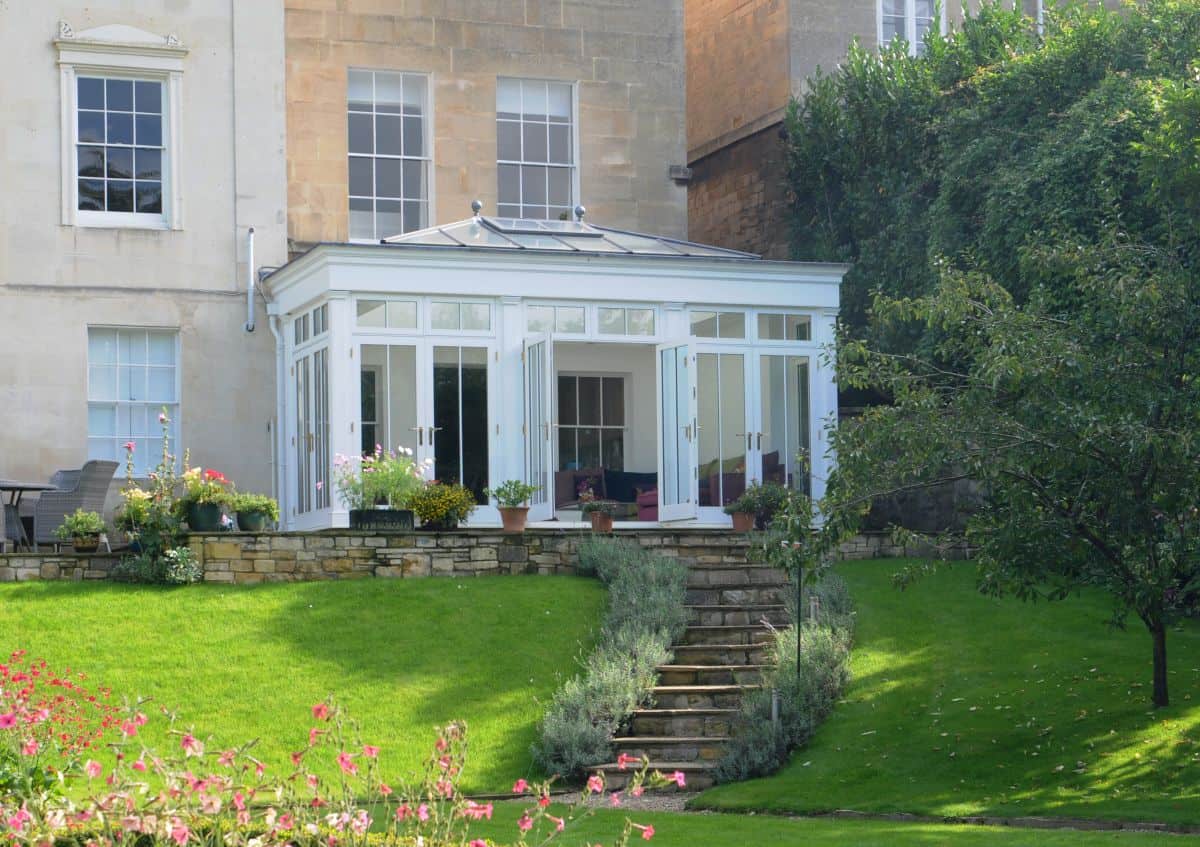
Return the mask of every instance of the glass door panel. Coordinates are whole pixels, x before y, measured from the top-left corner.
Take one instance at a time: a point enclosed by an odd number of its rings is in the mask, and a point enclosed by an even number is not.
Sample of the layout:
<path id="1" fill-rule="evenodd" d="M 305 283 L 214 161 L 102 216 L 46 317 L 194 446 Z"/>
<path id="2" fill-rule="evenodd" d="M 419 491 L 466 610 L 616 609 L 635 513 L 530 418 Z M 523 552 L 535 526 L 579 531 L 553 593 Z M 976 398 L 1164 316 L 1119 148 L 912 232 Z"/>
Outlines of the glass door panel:
<path id="1" fill-rule="evenodd" d="M 488 429 L 488 350 L 481 347 L 433 346 L 433 424 L 431 428 L 434 457 L 434 476 L 440 481 L 461 483 L 473 492 L 479 505 L 488 503 L 483 491 L 488 485 L 489 446 Z"/>
<path id="2" fill-rule="evenodd" d="M 397 451 L 401 448 L 413 451 L 414 460 L 420 461 L 427 441 L 419 424 L 419 407 L 417 349 L 414 345 L 362 345 L 360 359 L 361 408 L 360 413 L 360 446 L 363 454 L 374 453 L 377 449 Z"/>
<path id="3" fill-rule="evenodd" d="M 752 441 L 748 435 L 745 366 L 746 356 L 742 353 L 699 352 L 697 356 L 697 397 L 699 440 L 698 502 L 701 507 L 723 507 L 739 497 L 745 491 L 748 447 Z"/>
<path id="4" fill-rule="evenodd" d="M 696 447 L 696 398 L 693 372 L 695 367 L 689 367 L 690 348 L 688 344 L 658 345 L 656 369 L 658 393 L 658 432 L 659 520 L 666 521 L 695 518 L 697 503 L 695 489 Z"/>
<path id="5" fill-rule="evenodd" d="M 531 496 L 529 520 L 549 520 L 552 516 L 554 498 L 552 464 L 551 388 L 554 370 L 552 341 L 544 334 L 526 339 L 524 352 L 526 480 L 539 489 Z"/>
<path id="6" fill-rule="evenodd" d="M 757 452 L 761 455 L 761 478 L 764 483 L 779 483 L 811 495 L 811 467 L 809 358 L 804 356 L 778 355 L 761 355 L 760 360 L 760 418 L 756 441 Z"/>

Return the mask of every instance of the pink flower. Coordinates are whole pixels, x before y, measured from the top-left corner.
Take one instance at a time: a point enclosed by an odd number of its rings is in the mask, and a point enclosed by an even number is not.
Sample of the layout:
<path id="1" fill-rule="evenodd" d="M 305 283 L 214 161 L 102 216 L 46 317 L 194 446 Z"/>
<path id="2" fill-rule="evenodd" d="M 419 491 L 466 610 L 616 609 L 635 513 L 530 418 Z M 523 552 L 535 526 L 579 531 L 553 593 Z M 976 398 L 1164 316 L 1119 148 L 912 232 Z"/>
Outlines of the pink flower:
<path id="1" fill-rule="evenodd" d="M 302 761 L 304 754 L 303 750 L 302 751 L 294 752 L 290 754 L 292 763 L 294 767 L 298 768 Z"/>
<path id="2" fill-rule="evenodd" d="M 529 787 L 528 783 L 523 777 L 515 782 L 512 788 L 512 793 L 517 794 L 525 793 Z"/>
<path id="3" fill-rule="evenodd" d="M 652 825 L 648 825 L 644 827 L 639 827 L 642 831 L 642 839 L 647 841 L 652 839 L 655 833 L 654 827 Z"/>
<path id="4" fill-rule="evenodd" d="M 550 803 L 550 799 L 549 795 L 544 793 L 541 796 L 538 801 L 538 805 L 543 808 L 549 807 Z"/>
<path id="5" fill-rule="evenodd" d="M 586 789 L 588 793 L 599 793 L 603 791 L 604 787 L 603 779 L 597 774 L 590 776 L 587 782 Z"/>
<path id="6" fill-rule="evenodd" d="M 479 804 L 469 800 L 462 813 L 465 817 L 469 817 L 477 821 L 485 818 L 491 820 L 493 812 L 493 804 L 489 803 L 485 804 Z"/>
<path id="7" fill-rule="evenodd" d="M 294 819 L 291 814 L 285 812 L 279 816 L 278 821 L 279 828 L 283 830 L 291 830 L 294 826 Z"/>
<path id="8" fill-rule="evenodd" d="M 395 816 L 398 821 L 403 821 L 411 815 L 411 810 L 407 804 L 404 804 L 396 809 Z"/>
<path id="9" fill-rule="evenodd" d="M 135 442 L 129 441 L 125 442 L 123 446 L 126 451 L 131 453 L 135 451 Z"/>
<path id="10" fill-rule="evenodd" d="M 232 765 L 235 757 L 235 750 L 227 750 L 222 752 L 218 758 L 218 764 L 222 766 L 228 767 Z"/>
<path id="11" fill-rule="evenodd" d="M 141 772 L 145 772 L 147 768 L 144 760 L 141 756 L 139 759 L 133 762 L 131 766 L 135 771 Z"/>
<path id="12" fill-rule="evenodd" d="M 363 745 L 362 751 L 364 756 L 373 759 L 376 759 L 381 749 L 377 746 L 367 745 Z"/>
<path id="13" fill-rule="evenodd" d="M 174 819 L 170 831 L 170 838 L 176 842 L 179 847 L 184 847 L 189 839 L 190 832 L 187 826 L 178 819 Z"/>
<path id="14" fill-rule="evenodd" d="M 611 807 L 616 807 L 620 806 L 621 800 L 619 792 L 613 792 L 610 796 L 609 800 Z"/>
<path id="15" fill-rule="evenodd" d="M 488 847 L 487 843 L 481 839 L 474 839 L 469 842 L 468 847 Z"/>
<path id="16" fill-rule="evenodd" d="M 557 833 L 558 832 L 562 832 L 564 828 L 565 824 L 564 819 L 547 814 L 546 817 L 555 823 Z"/>
<path id="17" fill-rule="evenodd" d="M 143 713 L 139 712 L 135 714 L 133 721 L 137 726 L 144 726 L 148 721 L 148 717 Z"/>
<path id="18" fill-rule="evenodd" d="M 199 755 L 203 755 L 203 746 L 194 736 L 189 733 L 185 733 L 181 739 L 181 746 L 187 756 Z"/>
<path id="19" fill-rule="evenodd" d="M 128 737 L 131 737 L 136 735 L 138 731 L 138 724 L 132 721 L 126 721 L 121 724 L 121 732 Z"/>
<path id="20" fill-rule="evenodd" d="M 39 747 L 38 742 L 34 739 L 27 739 L 21 747 L 22 754 L 26 756 L 33 756 L 37 754 Z"/>
<path id="21" fill-rule="evenodd" d="M 419 821 L 424 822 L 429 820 L 429 806 L 423 803 L 418 806 L 417 815 Z"/>
<path id="22" fill-rule="evenodd" d="M 337 757 L 337 763 L 343 772 L 352 775 L 357 774 L 358 770 L 357 766 L 353 763 L 351 755 L 343 750 Z"/>
<path id="23" fill-rule="evenodd" d="M 523 832 L 529 831 L 533 825 L 533 821 L 527 813 L 518 820 L 518 828 Z"/>
<path id="24" fill-rule="evenodd" d="M 102 772 L 102 767 L 100 763 L 89 759 L 85 764 L 84 770 L 90 780 L 99 777 Z"/>
<path id="25" fill-rule="evenodd" d="M 12 712 L 0 714 L 0 729 L 8 729 L 14 727 L 16 724 L 16 715 Z"/>
<path id="26" fill-rule="evenodd" d="M 329 710 L 327 704 L 322 702 L 312 706 L 312 714 L 315 720 L 327 720 L 329 716 Z"/>
<path id="27" fill-rule="evenodd" d="M 644 787 L 640 785 L 635 785 L 629 792 L 635 797 L 641 797 L 644 792 Z"/>
<path id="28" fill-rule="evenodd" d="M 323 481 L 318 481 L 315 483 L 315 487 L 317 491 L 321 491 L 323 489 L 324 483 Z"/>
<path id="29" fill-rule="evenodd" d="M 678 787 L 682 788 L 686 786 L 686 776 L 682 771 L 676 770 L 670 777 L 671 780 L 675 782 Z"/>
<path id="30" fill-rule="evenodd" d="M 309 747 L 315 746 L 315 745 L 323 731 L 315 727 L 310 729 L 309 734 Z"/>
<path id="31" fill-rule="evenodd" d="M 617 762 L 619 770 L 625 770 L 628 764 L 636 764 L 641 760 L 637 757 L 623 753 L 619 754 Z"/>
<path id="32" fill-rule="evenodd" d="M 393 793 L 393 789 L 386 783 L 381 783 L 379 787 L 380 792 L 384 797 L 389 796 Z"/>
<path id="33" fill-rule="evenodd" d="M 158 416 L 158 422 L 161 424 L 166 423 L 168 419 L 165 413 L 160 413 Z"/>

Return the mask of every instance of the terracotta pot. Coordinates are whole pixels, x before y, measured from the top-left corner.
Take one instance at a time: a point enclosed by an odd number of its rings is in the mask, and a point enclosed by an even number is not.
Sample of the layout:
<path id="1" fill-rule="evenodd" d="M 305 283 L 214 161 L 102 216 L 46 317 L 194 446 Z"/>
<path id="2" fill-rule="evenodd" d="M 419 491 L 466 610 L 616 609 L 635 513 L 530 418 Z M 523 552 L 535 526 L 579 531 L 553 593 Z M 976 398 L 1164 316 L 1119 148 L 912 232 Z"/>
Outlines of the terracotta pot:
<path id="1" fill-rule="evenodd" d="M 600 533 L 610 533 L 613 529 L 614 516 L 603 512 L 594 511 L 589 513 L 592 531 Z"/>
<path id="2" fill-rule="evenodd" d="M 737 512 L 732 513 L 733 531 L 743 533 L 753 531 L 755 524 L 755 513 Z"/>
<path id="3" fill-rule="evenodd" d="M 499 507 L 504 533 L 520 533 L 524 531 L 526 524 L 529 507 L 523 506 L 512 507 L 504 506 Z"/>

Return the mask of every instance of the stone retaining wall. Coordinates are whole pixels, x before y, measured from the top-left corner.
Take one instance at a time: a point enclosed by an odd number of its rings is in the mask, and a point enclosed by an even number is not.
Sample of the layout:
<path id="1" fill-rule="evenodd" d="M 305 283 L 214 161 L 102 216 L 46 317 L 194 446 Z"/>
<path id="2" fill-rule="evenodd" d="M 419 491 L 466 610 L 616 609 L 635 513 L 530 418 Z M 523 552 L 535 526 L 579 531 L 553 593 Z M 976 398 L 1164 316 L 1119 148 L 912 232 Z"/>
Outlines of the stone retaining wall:
<path id="1" fill-rule="evenodd" d="M 573 573 L 579 541 L 589 536 L 587 530 L 539 529 L 511 535 L 488 529 L 392 534 L 338 530 L 309 533 L 220 533 L 191 535 L 189 541 L 204 571 L 204 581 L 242 584 L 277 581 L 303 581 L 373 577 L 404 578 L 432 576 L 467 576 L 491 574 L 550 574 Z M 617 537 L 630 539 L 689 564 L 744 564 L 751 541 L 747 536 L 711 529 L 640 529 L 615 532 Z M 106 579 L 121 553 L 85 554 L 42 552 L 0 554 L 0 582 L 35 580 Z M 888 534 L 863 535 L 844 545 L 839 554 L 841 560 L 929 555 L 931 551 L 895 545 Z"/>

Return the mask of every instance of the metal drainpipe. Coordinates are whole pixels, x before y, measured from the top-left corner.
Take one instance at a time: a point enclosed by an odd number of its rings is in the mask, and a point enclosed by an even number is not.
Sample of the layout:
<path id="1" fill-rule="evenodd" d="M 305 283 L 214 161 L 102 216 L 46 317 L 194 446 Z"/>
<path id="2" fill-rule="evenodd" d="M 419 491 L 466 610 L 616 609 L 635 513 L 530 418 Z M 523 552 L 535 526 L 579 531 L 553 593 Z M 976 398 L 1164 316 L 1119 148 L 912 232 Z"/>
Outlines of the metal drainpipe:
<path id="1" fill-rule="evenodd" d="M 255 318 L 255 307 L 254 298 L 256 283 L 256 273 L 254 261 L 254 238 L 255 230 L 252 225 L 248 230 L 247 237 L 247 318 L 244 328 L 246 332 L 253 333 L 256 327 Z"/>
<path id="2" fill-rule="evenodd" d="M 281 331 L 282 319 L 280 315 L 269 315 L 269 327 L 275 340 L 276 356 L 276 396 L 273 441 L 274 448 L 272 482 L 273 496 L 280 504 L 282 522 L 286 527 L 288 516 L 284 494 L 286 488 L 286 446 L 283 442 L 284 422 L 284 381 L 286 377 L 286 367 L 284 339 Z"/>

